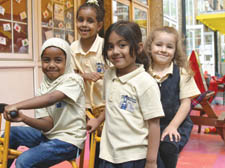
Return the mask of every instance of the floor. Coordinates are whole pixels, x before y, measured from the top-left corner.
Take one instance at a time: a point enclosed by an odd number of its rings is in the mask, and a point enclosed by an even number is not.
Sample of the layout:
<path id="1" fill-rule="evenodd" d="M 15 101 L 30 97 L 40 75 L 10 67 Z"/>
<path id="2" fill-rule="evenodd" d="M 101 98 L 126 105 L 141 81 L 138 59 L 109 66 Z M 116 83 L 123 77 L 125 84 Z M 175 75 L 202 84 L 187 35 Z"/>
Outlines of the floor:
<path id="1" fill-rule="evenodd" d="M 189 141 L 183 150 L 180 154 L 177 166 L 177 168 L 225 168 L 225 143 L 221 137 L 217 134 L 213 133 L 204 133 L 204 130 L 210 127 L 204 126 L 201 129 L 201 133 L 197 133 L 198 127 L 196 126 L 195 125 L 192 131 L 191 136 Z M 214 110 L 218 115 L 222 112 L 225 112 L 225 105 L 218 105 L 214 104 L 216 105 L 212 105 Z M 53 167 L 51 168 L 69 168 L 71 167 L 68 162 L 64 162 L 60 164 Z M 86 155 L 86 159 L 85 161 L 84 168 L 88 168 L 88 155 Z"/>
<path id="2" fill-rule="evenodd" d="M 212 133 L 204 133 L 204 130 L 210 127 L 203 126 L 200 133 L 197 132 L 198 128 L 199 127 L 195 126 L 194 127 L 192 131 L 191 136 L 187 144 L 181 153 L 179 159 L 177 167 L 178 168 L 225 168 L 225 142 L 218 134 Z M 221 112 L 225 112 L 225 106 L 223 105 L 212 105 L 214 110 L 220 116 Z"/>
<path id="3" fill-rule="evenodd" d="M 210 127 L 204 126 L 203 126 L 200 133 L 197 132 L 198 127 L 196 126 L 195 125 L 192 131 L 191 136 L 189 141 L 183 150 L 180 154 L 177 166 L 177 168 L 225 168 L 225 143 L 219 135 L 214 133 L 204 133 L 204 130 Z M 225 105 L 215 105 L 211 105 L 218 115 L 222 112 L 225 112 Z M 52 167 L 50 168 L 71 168 L 71 166 L 69 162 L 63 162 L 59 164 Z M 88 168 L 88 151 L 86 151 L 85 159 L 84 164 L 84 168 Z M 86 144 L 88 150 L 88 141 Z"/>

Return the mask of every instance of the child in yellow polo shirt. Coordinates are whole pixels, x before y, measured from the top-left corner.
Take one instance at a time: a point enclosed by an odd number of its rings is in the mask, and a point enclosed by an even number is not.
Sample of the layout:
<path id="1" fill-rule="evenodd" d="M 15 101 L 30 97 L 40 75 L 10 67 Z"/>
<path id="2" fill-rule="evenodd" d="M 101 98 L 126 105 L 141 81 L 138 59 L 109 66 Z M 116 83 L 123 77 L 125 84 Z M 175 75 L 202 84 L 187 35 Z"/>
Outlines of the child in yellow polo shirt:
<path id="1" fill-rule="evenodd" d="M 101 122 L 105 120 L 100 144 L 100 157 L 101 159 L 99 168 L 118 168 L 122 167 L 129 168 L 135 168 L 156 167 L 157 154 L 160 138 L 160 133 L 159 118 L 164 116 L 163 110 L 160 100 L 160 93 L 156 82 L 147 72 L 149 65 L 148 59 L 143 50 L 142 36 L 140 28 L 136 23 L 127 21 L 120 21 L 111 25 L 106 32 L 103 53 L 105 61 L 109 60 L 114 66 L 106 70 L 104 77 L 104 96 L 106 103 L 105 113 L 99 116 L 99 118 L 90 120 L 87 125 L 90 132 L 96 129 L 96 128 Z"/>
<path id="2" fill-rule="evenodd" d="M 71 46 L 75 68 L 74 66 L 75 71 L 79 73 L 83 78 L 85 82 L 86 108 L 91 108 L 90 95 L 90 90 L 91 82 L 95 82 L 93 93 L 93 104 L 97 105 L 103 105 L 102 94 L 103 83 L 102 76 L 105 70 L 105 64 L 102 55 L 102 51 L 104 39 L 99 36 L 98 33 L 101 29 L 103 25 L 104 15 L 104 9 L 102 4 L 96 0 L 89 0 L 81 5 L 77 11 L 76 19 L 77 25 L 77 29 L 80 36 L 80 39 L 72 43 Z"/>
<path id="3" fill-rule="evenodd" d="M 76 20 L 77 29 L 80 36 L 80 39 L 72 43 L 71 46 L 75 68 L 74 66 L 75 71 L 79 73 L 83 78 L 85 83 L 85 87 L 86 107 L 88 109 L 93 113 L 91 109 L 92 105 L 99 106 L 104 105 L 103 96 L 102 97 L 103 91 L 103 82 L 102 77 L 106 67 L 102 55 L 102 50 L 104 42 L 104 39 L 97 35 L 103 26 L 104 14 L 104 10 L 103 6 L 102 1 L 94 0 L 89 0 L 82 4 L 77 11 Z M 98 167 L 98 163 L 99 159 L 97 159 L 99 154 L 99 143 L 96 143 L 96 152 L 95 167 Z M 92 95 L 91 94 L 91 83 L 94 82 L 94 85 Z M 92 96 L 92 101 L 90 96 Z M 95 116 L 98 114 L 94 114 Z"/>
<path id="4" fill-rule="evenodd" d="M 25 146 L 30 149 L 21 154 L 16 160 L 15 164 L 17 168 L 27 168 L 40 167 L 38 168 L 50 167 L 65 160 L 71 160 L 77 158 L 77 152 L 83 149 L 86 138 L 86 126 L 85 107 L 84 84 L 83 80 L 79 75 L 74 73 L 71 61 L 71 52 L 69 44 L 65 40 L 58 38 L 50 38 L 42 45 L 41 56 L 42 69 L 44 76 L 39 89 L 38 89 L 35 97 L 6 106 L 4 110 L 4 118 L 13 122 L 22 122 L 29 126 L 15 126 L 10 128 L 10 137 L 9 148 L 16 149 L 20 146 Z M 21 110 L 27 110 L 29 109 L 35 109 L 35 118 L 29 116 L 25 114 L 23 114 Z M 11 118 L 9 114 L 10 111 L 18 111 L 18 116 L 15 118 Z M 13 160 L 9 158 L 8 167 L 12 164 Z"/>

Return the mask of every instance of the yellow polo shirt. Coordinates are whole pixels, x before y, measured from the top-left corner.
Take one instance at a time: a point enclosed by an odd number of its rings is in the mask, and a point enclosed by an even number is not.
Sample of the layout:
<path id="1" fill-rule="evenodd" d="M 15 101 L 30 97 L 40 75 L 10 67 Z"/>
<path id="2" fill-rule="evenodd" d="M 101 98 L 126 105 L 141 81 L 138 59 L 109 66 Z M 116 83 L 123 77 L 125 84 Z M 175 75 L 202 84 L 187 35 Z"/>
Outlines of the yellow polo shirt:
<path id="1" fill-rule="evenodd" d="M 80 40 L 78 40 L 72 43 L 71 46 L 72 53 L 75 66 L 74 69 L 79 71 L 83 73 L 87 73 L 94 72 L 104 73 L 106 67 L 103 58 L 102 54 L 102 50 L 104 42 L 104 39 L 97 35 L 97 36 L 93 44 L 89 50 L 90 51 L 84 52 L 81 46 Z M 103 81 L 104 80 L 100 79 L 95 83 L 93 91 L 93 98 L 94 102 L 92 102 L 96 105 L 100 105 L 104 104 L 102 96 Z M 90 90 L 91 82 L 89 81 L 85 81 L 85 90 L 86 104 L 86 108 L 90 108 L 91 107 L 90 96 Z"/>
<path id="2" fill-rule="evenodd" d="M 35 117 L 40 118 L 48 116 L 52 117 L 54 124 L 53 128 L 48 131 L 42 133 L 49 139 L 58 139 L 65 142 L 73 144 L 79 148 L 83 149 L 86 138 L 86 126 L 85 103 L 85 99 L 83 85 L 83 79 L 77 74 L 70 74 L 65 77 L 65 80 L 63 80 L 53 89 L 64 93 L 67 97 L 61 101 L 58 102 L 48 107 L 37 109 L 35 109 Z M 42 95 L 39 88 L 36 95 Z"/>
<path id="3" fill-rule="evenodd" d="M 110 68 L 105 72 L 104 79 L 104 95 L 106 103 L 105 119 L 100 145 L 100 158 L 108 161 L 114 163 L 121 163 L 129 161 L 142 159 L 146 158 L 147 154 L 148 142 L 148 127 L 147 120 L 158 117 L 163 117 L 164 114 L 160 100 L 160 93 L 159 88 L 155 80 L 144 70 L 143 65 L 140 65 L 137 69 L 121 77 L 116 77 L 116 71 L 114 67 Z"/>
<path id="4" fill-rule="evenodd" d="M 181 68 L 180 69 L 180 84 L 179 82 L 180 90 L 180 99 L 189 98 L 196 97 L 194 96 L 200 95 L 200 92 L 197 86 L 193 77 L 190 78 L 190 76 L 186 71 L 185 69 Z M 161 83 L 167 79 L 170 74 L 173 74 L 173 64 L 172 62 L 168 70 L 165 74 L 165 75 L 161 77 L 154 72 L 150 66 L 149 71 L 149 72 L 158 83 Z"/>

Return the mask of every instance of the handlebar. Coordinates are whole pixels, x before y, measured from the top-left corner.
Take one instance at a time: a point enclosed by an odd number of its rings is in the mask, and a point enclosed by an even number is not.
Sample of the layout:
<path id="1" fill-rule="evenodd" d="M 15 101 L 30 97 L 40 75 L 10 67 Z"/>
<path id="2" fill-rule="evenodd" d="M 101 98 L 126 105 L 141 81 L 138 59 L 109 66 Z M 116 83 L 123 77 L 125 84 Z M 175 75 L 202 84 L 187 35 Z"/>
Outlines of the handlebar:
<path id="1" fill-rule="evenodd" d="M 12 118 L 16 118 L 18 115 L 18 111 L 10 111 L 9 113 L 11 117 Z M 4 111 L 5 106 L 6 106 L 8 105 L 4 103 L 0 103 L 0 113 L 3 113 Z"/>
<path id="2" fill-rule="evenodd" d="M 18 115 L 18 111 L 10 111 L 9 113 L 11 117 L 12 118 L 16 118 Z"/>

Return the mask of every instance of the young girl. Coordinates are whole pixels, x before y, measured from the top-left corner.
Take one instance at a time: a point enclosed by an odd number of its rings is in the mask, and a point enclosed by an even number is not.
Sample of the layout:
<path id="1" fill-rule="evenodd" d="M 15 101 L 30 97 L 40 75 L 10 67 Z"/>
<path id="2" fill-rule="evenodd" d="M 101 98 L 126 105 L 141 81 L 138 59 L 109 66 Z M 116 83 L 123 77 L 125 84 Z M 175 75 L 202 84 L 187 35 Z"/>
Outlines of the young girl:
<path id="1" fill-rule="evenodd" d="M 5 107 L 4 115 L 5 119 L 14 122 L 23 122 L 30 127 L 24 127 L 20 126 L 11 128 L 10 137 L 10 148 L 17 149 L 20 145 L 29 147 L 30 149 L 24 152 L 16 159 L 16 168 L 23 168 L 40 167 L 42 168 L 49 167 L 65 160 L 71 160 L 75 158 L 80 149 L 82 149 L 86 138 L 85 98 L 84 93 L 83 80 L 79 75 L 75 74 L 71 65 L 71 53 L 69 44 L 64 40 L 57 38 L 51 38 L 44 43 L 42 47 L 41 54 L 42 70 L 44 74 L 44 77 L 36 96 L 33 98 L 9 105 Z M 29 109 L 35 109 L 35 118 L 32 118 L 22 113 L 20 110 L 26 110 Z M 18 116 L 15 118 L 10 118 L 9 112 L 13 110 L 18 111 Z M 9 160 L 9 166 L 10 166 L 13 160 Z"/>
<path id="2" fill-rule="evenodd" d="M 76 41 L 71 44 L 71 48 L 73 52 L 73 58 L 75 65 L 74 69 L 82 76 L 85 82 L 86 108 L 91 108 L 90 99 L 90 88 L 91 82 L 95 82 L 93 94 L 94 105 L 104 105 L 102 98 L 102 91 L 103 85 L 102 75 L 104 72 L 105 66 L 104 61 L 102 57 L 102 51 L 104 39 L 99 36 L 98 33 L 101 29 L 103 25 L 104 15 L 104 10 L 103 5 L 100 0 L 99 1 L 95 0 L 89 0 L 81 5 L 77 11 L 76 19 L 77 25 L 77 29 L 80 36 L 80 39 Z"/>
<path id="3" fill-rule="evenodd" d="M 157 29 L 153 31 L 146 41 L 145 50 L 150 59 L 151 64 L 149 69 L 150 73 L 155 79 L 157 81 L 160 88 L 161 96 L 161 100 L 165 114 L 165 117 L 160 119 L 161 135 L 161 140 L 159 149 L 158 162 L 158 168 L 175 168 L 177 161 L 179 152 L 181 151 L 188 140 L 192 129 L 192 122 L 188 114 L 189 114 L 191 105 L 191 98 L 196 95 L 201 94 L 198 89 L 192 76 L 182 42 L 181 38 L 179 37 L 178 33 L 174 28 L 170 27 L 163 27 Z"/>
<path id="4" fill-rule="evenodd" d="M 102 1 L 98 0 L 88 0 L 83 4 L 81 5 L 77 11 L 76 20 L 77 29 L 80 36 L 80 39 L 76 41 L 71 44 L 71 48 L 73 52 L 73 58 L 75 66 L 74 68 L 76 72 L 78 72 L 83 78 L 85 83 L 85 87 L 86 107 L 89 111 L 93 113 L 90 106 L 93 104 L 97 106 L 104 105 L 103 96 L 102 97 L 103 91 L 103 83 L 102 76 L 105 70 L 105 64 L 102 55 L 102 48 L 105 40 L 98 35 L 99 31 L 103 28 L 104 14 L 104 10 Z M 98 167 L 98 163 L 99 161 L 98 157 L 99 153 L 99 144 L 98 142 L 96 148 L 95 167 Z M 91 90 L 91 83 L 94 82 L 94 85 L 92 95 L 90 94 Z M 92 104 L 91 104 L 90 99 L 91 101 L 90 96 L 94 98 Z M 94 114 L 95 117 L 99 114 Z"/>
<path id="5" fill-rule="evenodd" d="M 160 137 L 159 117 L 165 116 L 164 115 L 160 100 L 160 93 L 157 84 L 151 76 L 145 71 L 144 66 L 148 70 L 148 59 L 144 52 L 142 52 L 143 47 L 141 31 L 139 27 L 136 23 L 125 21 L 120 21 L 111 25 L 106 32 L 103 53 L 105 61 L 109 60 L 114 66 L 107 70 L 104 75 L 104 96 L 106 103 L 105 116 L 103 112 L 97 119 L 90 120 L 87 126 L 90 132 L 96 129 L 97 126 L 105 119 L 100 145 L 100 158 L 102 159 L 99 168 L 118 168 L 122 167 L 131 168 L 155 168 Z"/>

